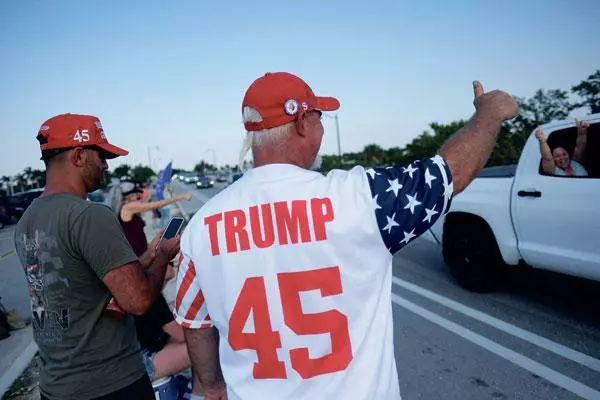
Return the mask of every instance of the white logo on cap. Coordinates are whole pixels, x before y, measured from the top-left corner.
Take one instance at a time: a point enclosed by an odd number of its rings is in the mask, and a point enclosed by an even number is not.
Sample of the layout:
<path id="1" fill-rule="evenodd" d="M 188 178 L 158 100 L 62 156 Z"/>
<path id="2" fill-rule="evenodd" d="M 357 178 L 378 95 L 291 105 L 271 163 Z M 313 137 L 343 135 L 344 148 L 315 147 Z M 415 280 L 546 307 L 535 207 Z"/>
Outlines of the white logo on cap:
<path id="1" fill-rule="evenodd" d="M 86 129 L 82 130 L 77 130 L 74 135 L 73 138 L 74 141 L 78 141 L 80 143 L 85 142 L 89 142 L 90 140 L 89 131 Z"/>
<path id="2" fill-rule="evenodd" d="M 306 102 L 302 102 L 302 107 L 304 111 L 307 111 L 309 107 L 309 106 Z"/>
<path id="3" fill-rule="evenodd" d="M 287 115 L 293 115 L 297 114 L 299 106 L 297 101 L 294 99 L 288 99 L 284 104 L 284 109 Z"/>

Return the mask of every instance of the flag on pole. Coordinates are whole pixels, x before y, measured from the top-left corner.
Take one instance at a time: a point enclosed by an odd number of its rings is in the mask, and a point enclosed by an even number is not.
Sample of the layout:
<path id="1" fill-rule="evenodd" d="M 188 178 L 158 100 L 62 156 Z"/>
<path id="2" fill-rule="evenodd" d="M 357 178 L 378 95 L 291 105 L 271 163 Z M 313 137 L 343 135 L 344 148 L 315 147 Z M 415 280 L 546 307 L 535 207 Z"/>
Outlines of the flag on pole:
<path id="1" fill-rule="evenodd" d="M 164 200 L 164 191 L 166 184 L 170 181 L 172 174 L 172 161 L 167 164 L 167 165 L 160 173 L 158 182 L 156 186 L 155 196 L 156 200 Z"/>

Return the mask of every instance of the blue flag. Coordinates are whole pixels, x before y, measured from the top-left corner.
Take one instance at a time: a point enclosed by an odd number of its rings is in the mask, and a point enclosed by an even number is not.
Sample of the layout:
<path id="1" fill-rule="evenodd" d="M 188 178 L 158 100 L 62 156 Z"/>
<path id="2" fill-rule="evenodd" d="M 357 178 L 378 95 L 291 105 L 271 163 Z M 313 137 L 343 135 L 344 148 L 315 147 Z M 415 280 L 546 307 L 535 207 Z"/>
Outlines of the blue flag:
<path id="1" fill-rule="evenodd" d="M 170 181 L 172 174 L 172 161 L 167 164 L 167 165 L 160 173 L 158 182 L 156 186 L 155 197 L 156 200 L 164 200 L 164 191 L 166 184 Z"/>

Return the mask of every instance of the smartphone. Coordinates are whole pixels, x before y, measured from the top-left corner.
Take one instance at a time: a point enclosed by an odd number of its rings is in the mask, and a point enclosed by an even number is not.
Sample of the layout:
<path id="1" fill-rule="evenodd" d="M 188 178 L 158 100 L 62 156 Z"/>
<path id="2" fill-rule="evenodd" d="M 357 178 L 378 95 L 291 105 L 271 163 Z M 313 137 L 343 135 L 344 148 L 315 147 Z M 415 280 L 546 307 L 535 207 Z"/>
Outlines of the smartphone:
<path id="1" fill-rule="evenodd" d="M 156 249 L 157 251 L 163 239 L 170 239 L 178 235 L 181 230 L 184 222 L 184 218 L 180 217 L 173 217 L 169 222 L 169 223 L 157 245 Z"/>

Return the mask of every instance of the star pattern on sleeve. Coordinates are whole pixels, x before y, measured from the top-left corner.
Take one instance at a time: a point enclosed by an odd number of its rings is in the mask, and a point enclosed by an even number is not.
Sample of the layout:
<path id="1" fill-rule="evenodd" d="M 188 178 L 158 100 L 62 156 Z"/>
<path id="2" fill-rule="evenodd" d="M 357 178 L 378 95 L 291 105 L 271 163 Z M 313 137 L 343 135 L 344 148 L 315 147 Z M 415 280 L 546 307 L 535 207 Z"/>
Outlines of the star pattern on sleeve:
<path id="1" fill-rule="evenodd" d="M 393 254 L 424 233 L 450 208 L 453 192 L 453 186 L 451 173 L 447 164 L 439 154 L 428 159 L 416 161 L 407 165 L 376 168 L 369 168 L 366 172 L 371 191 L 373 209 L 385 246 Z"/>

